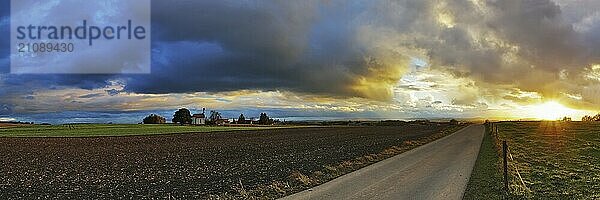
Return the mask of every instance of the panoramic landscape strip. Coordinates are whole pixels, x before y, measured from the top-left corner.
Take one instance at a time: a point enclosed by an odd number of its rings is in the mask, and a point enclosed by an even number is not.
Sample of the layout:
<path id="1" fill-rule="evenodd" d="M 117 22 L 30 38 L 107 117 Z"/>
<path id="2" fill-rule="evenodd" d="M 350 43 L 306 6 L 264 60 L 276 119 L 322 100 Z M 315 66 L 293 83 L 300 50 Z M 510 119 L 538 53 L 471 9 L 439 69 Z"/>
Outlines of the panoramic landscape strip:
<path id="1" fill-rule="evenodd" d="M 476 200 L 481 199 L 600 200 L 600 0 L 175 0 L 0 0 L 0 199 L 172 199 L 385 200 Z"/>

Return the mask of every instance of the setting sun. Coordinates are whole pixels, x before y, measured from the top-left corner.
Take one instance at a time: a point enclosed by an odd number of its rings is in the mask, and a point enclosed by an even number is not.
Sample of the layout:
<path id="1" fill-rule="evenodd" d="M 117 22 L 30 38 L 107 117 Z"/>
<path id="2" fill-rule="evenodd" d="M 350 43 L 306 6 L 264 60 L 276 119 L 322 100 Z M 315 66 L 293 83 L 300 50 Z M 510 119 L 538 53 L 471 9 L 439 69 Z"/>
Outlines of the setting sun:
<path id="1" fill-rule="evenodd" d="M 572 117 L 576 115 L 580 115 L 581 111 L 569 108 L 555 101 L 551 101 L 545 103 L 531 106 L 526 110 L 530 111 L 535 118 L 545 120 L 556 120 L 566 116 L 567 117 Z"/>

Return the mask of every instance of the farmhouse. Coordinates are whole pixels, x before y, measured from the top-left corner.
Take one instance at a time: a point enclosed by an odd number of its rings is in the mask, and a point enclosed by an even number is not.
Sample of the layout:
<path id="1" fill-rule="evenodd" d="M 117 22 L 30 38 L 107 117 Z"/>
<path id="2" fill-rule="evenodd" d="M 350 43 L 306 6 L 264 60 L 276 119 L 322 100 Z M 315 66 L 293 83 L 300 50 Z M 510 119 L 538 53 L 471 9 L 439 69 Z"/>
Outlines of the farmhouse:
<path id="1" fill-rule="evenodd" d="M 220 126 L 230 125 L 228 124 L 230 123 L 229 119 L 225 118 L 220 118 L 222 119 L 218 119 L 214 121 L 214 124 Z"/>
<path id="2" fill-rule="evenodd" d="M 199 114 L 194 114 L 192 117 L 192 125 L 206 125 L 206 117 L 204 113 L 204 110 L 203 113 Z"/>
<path id="3" fill-rule="evenodd" d="M 234 120 L 236 124 L 248 124 L 250 125 L 257 124 L 261 123 L 259 121 L 253 118 L 249 119 L 239 120 L 236 121 Z"/>

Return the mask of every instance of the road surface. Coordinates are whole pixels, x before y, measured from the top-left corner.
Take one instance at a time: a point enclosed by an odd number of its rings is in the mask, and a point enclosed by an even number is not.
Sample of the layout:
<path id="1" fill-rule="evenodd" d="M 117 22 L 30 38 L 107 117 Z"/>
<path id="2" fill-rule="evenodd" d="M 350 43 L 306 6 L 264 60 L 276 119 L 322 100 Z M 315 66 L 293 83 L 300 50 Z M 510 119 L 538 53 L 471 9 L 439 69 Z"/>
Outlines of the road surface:
<path id="1" fill-rule="evenodd" d="M 396 200 L 407 199 L 462 199 L 467 184 L 477 157 L 484 133 L 484 125 L 472 125 L 448 136 L 412 150 L 361 169 L 338 178 L 311 189 L 282 198 L 286 200 L 313 199 L 392 199 Z"/>

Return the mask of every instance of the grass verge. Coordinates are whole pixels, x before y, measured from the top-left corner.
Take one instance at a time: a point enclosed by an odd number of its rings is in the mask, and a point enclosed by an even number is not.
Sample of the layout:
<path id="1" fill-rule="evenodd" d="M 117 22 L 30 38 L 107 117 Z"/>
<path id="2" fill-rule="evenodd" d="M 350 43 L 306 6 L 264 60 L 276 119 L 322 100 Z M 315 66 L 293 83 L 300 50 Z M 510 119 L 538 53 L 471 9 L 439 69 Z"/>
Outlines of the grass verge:
<path id="1" fill-rule="evenodd" d="M 463 198 L 464 200 L 480 199 L 512 199 L 513 197 L 504 190 L 502 174 L 500 172 L 500 158 L 495 149 L 492 137 L 490 134 L 487 125 L 484 137 L 476 163 L 473 170 Z"/>

